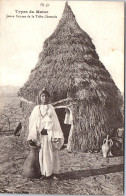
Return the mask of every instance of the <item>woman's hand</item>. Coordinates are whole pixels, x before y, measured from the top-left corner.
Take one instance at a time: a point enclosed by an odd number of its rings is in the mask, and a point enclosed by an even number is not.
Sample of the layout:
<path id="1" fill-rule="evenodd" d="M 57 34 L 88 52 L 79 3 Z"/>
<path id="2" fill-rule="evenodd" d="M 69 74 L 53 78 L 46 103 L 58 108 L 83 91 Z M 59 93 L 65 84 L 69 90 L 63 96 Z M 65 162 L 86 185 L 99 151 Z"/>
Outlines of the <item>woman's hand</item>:
<path id="1" fill-rule="evenodd" d="M 35 142 L 31 140 L 28 141 L 28 142 L 30 146 L 37 146 Z"/>
<path id="2" fill-rule="evenodd" d="M 55 143 L 58 143 L 59 141 L 59 139 L 57 138 L 52 138 L 51 141 Z"/>

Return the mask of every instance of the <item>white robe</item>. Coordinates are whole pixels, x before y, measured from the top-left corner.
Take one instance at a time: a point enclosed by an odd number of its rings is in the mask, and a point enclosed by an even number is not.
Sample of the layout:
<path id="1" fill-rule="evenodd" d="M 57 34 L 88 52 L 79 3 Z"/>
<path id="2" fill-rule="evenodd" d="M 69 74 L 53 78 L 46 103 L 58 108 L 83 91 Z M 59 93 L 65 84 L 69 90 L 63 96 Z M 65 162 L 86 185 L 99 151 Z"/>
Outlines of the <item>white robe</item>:
<path id="1" fill-rule="evenodd" d="M 45 176 L 49 176 L 53 173 L 58 173 L 60 169 L 59 159 L 58 152 L 62 145 L 63 145 L 64 141 L 63 133 L 60 126 L 59 121 L 54 108 L 51 104 L 47 104 L 49 105 L 39 105 L 35 106 L 33 110 L 29 119 L 29 134 L 27 140 L 27 141 L 31 140 L 35 141 L 38 146 L 41 146 L 39 153 L 39 160 L 41 172 L 41 174 Z M 41 132 L 43 128 L 47 129 L 47 131 L 48 135 L 41 135 Z M 58 142 L 52 142 L 56 139 L 58 139 Z"/>

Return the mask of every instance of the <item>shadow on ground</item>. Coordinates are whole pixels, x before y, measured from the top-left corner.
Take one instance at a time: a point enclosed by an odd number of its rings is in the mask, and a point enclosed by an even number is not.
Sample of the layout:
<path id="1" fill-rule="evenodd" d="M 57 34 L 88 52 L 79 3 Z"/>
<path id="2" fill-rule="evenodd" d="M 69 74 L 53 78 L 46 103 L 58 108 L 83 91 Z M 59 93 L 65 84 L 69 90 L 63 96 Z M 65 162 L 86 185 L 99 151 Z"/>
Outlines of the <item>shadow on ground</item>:
<path id="1" fill-rule="evenodd" d="M 63 173 L 60 174 L 60 178 L 63 180 L 76 179 L 81 179 L 83 177 L 88 177 L 92 176 L 101 175 L 112 173 L 120 172 L 124 171 L 124 164 L 118 164 L 120 165 L 109 166 L 105 168 L 96 169 L 80 170 L 74 171 Z"/>

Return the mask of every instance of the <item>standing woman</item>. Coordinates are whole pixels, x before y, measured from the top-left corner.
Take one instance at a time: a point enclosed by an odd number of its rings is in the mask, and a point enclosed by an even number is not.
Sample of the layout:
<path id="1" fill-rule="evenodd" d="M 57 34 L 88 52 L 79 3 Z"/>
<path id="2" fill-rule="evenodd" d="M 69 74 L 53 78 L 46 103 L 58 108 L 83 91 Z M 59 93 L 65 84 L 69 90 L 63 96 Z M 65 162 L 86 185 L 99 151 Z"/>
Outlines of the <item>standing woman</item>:
<path id="1" fill-rule="evenodd" d="M 41 174 L 46 177 L 52 177 L 55 179 L 60 169 L 60 166 L 58 152 L 62 146 L 64 142 L 63 132 L 62 131 L 54 108 L 49 102 L 50 95 L 49 94 L 44 88 L 43 90 L 39 92 L 38 99 L 38 105 L 35 106 L 33 110 L 29 119 L 29 134 L 27 140 L 28 142 L 29 140 L 30 145 L 35 145 L 40 146 L 39 155 L 39 162 L 40 166 Z"/>

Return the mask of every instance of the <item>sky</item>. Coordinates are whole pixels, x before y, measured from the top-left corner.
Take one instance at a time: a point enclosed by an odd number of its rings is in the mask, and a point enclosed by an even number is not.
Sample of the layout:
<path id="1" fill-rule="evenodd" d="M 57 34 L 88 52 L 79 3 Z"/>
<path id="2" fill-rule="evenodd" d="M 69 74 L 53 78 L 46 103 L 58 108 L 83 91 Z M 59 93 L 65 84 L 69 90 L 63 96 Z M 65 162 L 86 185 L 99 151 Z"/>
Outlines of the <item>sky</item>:
<path id="1" fill-rule="evenodd" d="M 5 85 L 22 86 L 27 80 L 32 69 L 35 67 L 38 60 L 39 53 L 42 51 L 43 43 L 54 31 L 62 15 L 64 9 L 65 1 L 61 1 L 25 0 L 0 0 L 0 16 L 1 20 L 0 27 L 0 85 Z M 79 25 L 91 38 L 96 48 L 96 52 L 97 52 L 101 61 L 109 72 L 118 88 L 123 92 L 124 90 L 124 3 L 115 1 L 107 2 L 109 1 L 67 1 L 73 11 L 77 21 Z M 36 10 L 49 12 L 44 14 L 40 13 L 36 13 Z M 46 15 L 54 17 L 52 18 L 47 18 Z M 34 11 L 34 13 L 30 13 L 30 11 Z M 44 17 L 38 17 L 39 15 Z"/>

